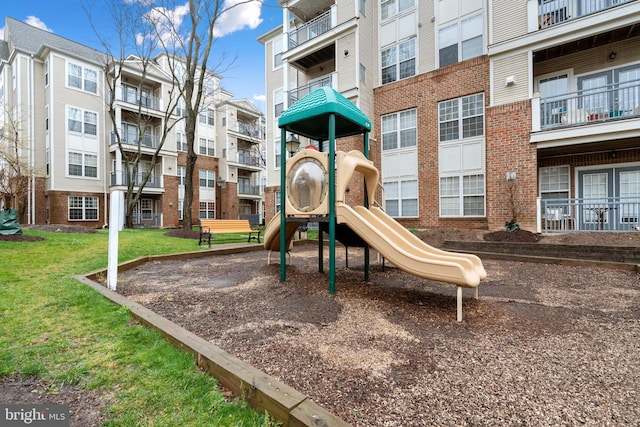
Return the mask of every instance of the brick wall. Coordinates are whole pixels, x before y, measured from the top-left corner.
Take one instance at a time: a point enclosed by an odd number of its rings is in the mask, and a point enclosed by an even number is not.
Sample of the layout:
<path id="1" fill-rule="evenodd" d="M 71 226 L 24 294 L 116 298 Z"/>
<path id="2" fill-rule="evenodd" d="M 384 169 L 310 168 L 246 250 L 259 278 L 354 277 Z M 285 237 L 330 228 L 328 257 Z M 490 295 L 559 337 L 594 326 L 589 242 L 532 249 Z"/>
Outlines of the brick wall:
<path id="1" fill-rule="evenodd" d="M 417 109 L 418 158 L 419 214 L 418 219 L 403 219 L 399 221 L 405 226 L 419 228 L 442 227 L 467 228 L 488 228 L 487 218 L 439 218 L 439 175 L 438 152 L 438 102 L 481 92 L 485 94 L 485 105 L 489 106 L 489 57 L 479 57 L 442 68 L 391 84 L 379 87 L 374 90 L 374 134 L 381 135 L 381 116 L 392 113 L 413 108 Z M 371 144 L 371 148 L 375 153 L 376 165 L 380 170 L 381 140 Z"/>
<path id="2" fill-rule="evenodd" d="M 487 176 L 486 180 L 488 229 L 493 230 L 503 229 L 506 222 L 512 219 L 512 213 L 514 209 L 520 213 L 520 218 L 516 218 L 521 228 L 536 232 L 536 198 L 538 193 L 537 178 L 537 155 L 535 145 L 529 143 L 529 136 L 531 128 L 531 116 L 530 101 L 520 102 L 486 109 L 487 131 L 486 145 L 487 159 Z M 516 172 L 516 180 L 509 183 L 506 179 L 506 172 Z M 513 203 L 509 200 L 509 186 L 513 186 Z"/>
<path id="3" fill-rule="evenodd" d="M 48 199 L 48 205 L 50 212 L 50 219 L 49 223 L 54 224 L 64 224 L 75 225 L 92 228 L 100 228 L 105 224 L 104 211 L 105 205 L 104 194 L 102 193 L 83 193 L 60 191 L 50 191 L 45 195 Z M 68 221 L 68 196 L 92 196 L 98 198 L 98 221 Z"/>

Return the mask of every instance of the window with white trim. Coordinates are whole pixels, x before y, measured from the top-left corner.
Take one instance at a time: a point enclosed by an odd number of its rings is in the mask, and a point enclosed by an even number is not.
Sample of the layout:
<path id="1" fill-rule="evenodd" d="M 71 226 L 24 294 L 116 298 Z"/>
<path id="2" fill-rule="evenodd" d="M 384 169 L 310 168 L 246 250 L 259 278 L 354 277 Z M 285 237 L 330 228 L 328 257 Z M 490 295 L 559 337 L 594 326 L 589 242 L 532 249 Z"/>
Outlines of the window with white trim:
<path id="1" fill-rule="evenodd" d="M 69 221 L 80 220 L 98 220 L 98 206 L 99 202 L 97 197 L 87 196 L 68 196 L 68 217 Z"/>
<path id="2" fill-rule="evenodd" d="M 418 217 L 418 183 L 417 179 L 399 179 L 394 181 L 389 181 L 385 180 L 383 184 L 384 188 L 385 206 L 386 213 L 393 217 Z"/>
<path id="3" fill-rule="evenodd" d="M 87 135 L 97 135 L 97 113 L 80 109 L 75 107 L 67 106 L 67 131 L 83 133 Z"/>
<path id="4" fill-rule="evenodd" d="M 213 140 L 204 138 L 199 138 L 199 154 L 204 155 L 211 156 L 215 156 L 215 145 Z"/>
<path id="5" fill-rule="evenodd" d="M 214 126 L 215 124 L 215 112 L 213 109 L 207 108 L 205 109 L 199 113 L 199 123 L 205 124 L 207 125 Z"/>
<path id="6" fill-rule="evenodd" d="M 186 173 L 186 167 L 182 166 L 177 166 L 177 170 L 178 184 L 179 186 L 183 186 L 185 185 Z"/>
<path id="7" fill-rule="evenodd" d="M 184 208 L 183 210 L 184 200 L 179 198 L 177 207 L 178 209 L 178 218 L 179 220 L 183 220 L 184 218 Z"/>
<path id="8" fill-rule="evenodd" d="M 416 37 L 395 44 L 382 50 L 381 53 L 381 83 L 384 84 L 407 78 L 416 75 Z"/>
<path id="9" fill-rule="evenodd" d="M 413 109 L 382 116 L 382 151 L 417 146 L 417 113 L 416 109 Z"/>
<path id="10" fill-rule="evenodd" d="M 439 116 L 439 188 L 440 216 L 447 217 L 485 217 L 486 190 L 485 173 L 484 102 L 484 94 L 475 94 L 469 96 L 443 101 L 438 104 Z"/>
<path id="11" fill-rule="evenodd" d="M 282 89 L 278 89 L 274 91 L 274 114 L 275 118 L 277 118 L 281 115 L 284 110 L 284 98 L 283 91 Z"/>
<path id="12" fill-rule="evenodd" d="M 275 208 L 275 212 L 277 213 L 281 211 L 281 191 L 276 191 L 274 192 Z"/>
<path id="13" fill-rule="evenodd" d="M 273 55 L 273 67 L 274 69 L 279 67 L 282 66 L 282 52 L 283 48 L 282 43 L 282 36 L 278 36 L 278 37 L 274 39 L 272 43 Z"/>
<path id="14" fill-rule="evenodd" d="M 380 8 L 381 20 L 385 20 L 393 17 L 415 6 L 415 0 L 380 0 Z"/>
<path id="15" fill-rule="evenodd" d="M 67 86 L 95 94 L 97 93 L 97 71 L 94 69 L 85 67 L 68 61 L 67 66 Z"/>
<path id="16" fill-rule="evenodd" d="M 185 133 L 178 131 L 176 131 L 176 140 L 177 150 L 186 152 L 188 150 L 187 145 L 186 137 Z"/>
<path id="17" fill-rule="evenodd" d="M 97 178 L 97 165 L 98 163 L 96 154 L 91 154 L 72 151 L 68 151 L 68 176 Z"/>
<path id="18" fill-rule="evenodd" d="M 215 172 L 211 170 L 200 169 L 199 172 L 199 186 L 203 188 L 215 188 L 216 181 L 215 180 Z"/>
<path id="19" fill-rule="evenodd" d="M 442 67 L 482 55 L 484 50 L 483 39 L 484 26 L 482 18 L 483 14 L 481 13 L 443 27 L 438 30 L 438 40 L 439 66 Z"/>
<path id="20" fill-rule="evenodd" d="M 275 140 L 274 141 L 275 165 L 275 169 L 280 169 L 281 157 L 281 143 L 279 138 Z"/>
<path id="21" fill-rule="evenodd" d="M 554 167 L 544 167 L 539 169 L 539 176 L 540 196 L 542 200 L 557 199 L 569 199 L 570 183 L 570 166 L 556 166 Z"/>
<path id="22" fill-rule="evenodd" d="M 212 201 L 208 201 L 204 200 L 206 201 L 200 201 L 199 204 L 199 217 L 202 218 L 211 219 L 215 219 L 215 203 Z"/>

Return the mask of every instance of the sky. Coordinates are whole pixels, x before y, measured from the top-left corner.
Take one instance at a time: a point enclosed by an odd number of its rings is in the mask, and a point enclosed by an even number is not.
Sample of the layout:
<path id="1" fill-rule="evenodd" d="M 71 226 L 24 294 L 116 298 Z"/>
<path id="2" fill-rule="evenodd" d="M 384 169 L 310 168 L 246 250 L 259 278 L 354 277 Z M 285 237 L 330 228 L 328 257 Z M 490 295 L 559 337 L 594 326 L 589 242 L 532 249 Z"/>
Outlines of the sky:
<path id="1" fill-rule="evenodd" d="M 234 14 L 222 15 L 216 30 L 218 37 L 211 55 L 217 64 L 220 52 L 225 52 L 225 58 L 220 73 L 222 77 L 222 86 L 233 94 L 234 99 L 247 99 L 253 102 L 260 110 L 265 111 L 265 95 L 264 46 L 256 39 L 282 23 L 282 12 L 276 0 L 264 0 L 251 2 L 232 8 Z M 95 12 L 87 12 L 83 6 L 104 0 L 0 0 L 0 39 L 4 33 L 5 17 L 8 16 L 93 48 L 104 51 L 90 23 L 89 15 L 96 23 L 96 28 L 111 28 L 111 16 Z M 187 10 L 188 0 L 176 0 L 176 8 L 172 11 L 177 23 L 189 17 L 184 15 Z M 233 4 L 243 0 L 224 0 L 226 4 Z M 112 0 L 126 2 L 151 0 Z"/>

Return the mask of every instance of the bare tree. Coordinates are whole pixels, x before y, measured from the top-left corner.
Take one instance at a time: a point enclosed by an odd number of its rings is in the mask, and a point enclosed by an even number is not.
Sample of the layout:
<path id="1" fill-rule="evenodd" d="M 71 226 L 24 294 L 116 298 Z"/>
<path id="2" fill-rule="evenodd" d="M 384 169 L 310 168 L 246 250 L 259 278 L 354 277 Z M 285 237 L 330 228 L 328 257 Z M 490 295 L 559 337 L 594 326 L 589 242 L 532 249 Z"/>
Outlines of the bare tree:
<path id="1" fill-rule="evenodd" d="M 104 65 L 108 94 L 108 111 L 112 126 L 112 142 L 117 143 L 122 169 L 122 185 L 126 184 L 125 203 L 125 222 L 127 228 L 133 228 L 134 210 L 160 159 L 160 153 L 170 132 L 180 119 L 175 113 L 181 93 L 172 74 L 162 71 L 153 58 L 157 51 L 156 30 L 148 17 L 151 11 L 149 2 L 122 2 L 118 0 L 101 3 L 111 15 L 111 33 L 117 37 L 115 45 L 92 23 L 94 30 L 106 52 Z M 168 96 L 163 96 L 164 104 L 158 133 L 157 119 L 148 112 L 149 108 L 160 112 L 160 103 L 145 91 L 152 82 L 157 85 L 158 74 L 169 85 Z M 128 133 L 124 136 L 116 102 L 121 100 L 136 105 L 133 114 L 129 113 L 127 120 L 135 125 L 135 139 Z M 134 89 L 128 91 L 121 85 L 124 71 L 130 71 L 135 77 Z M 153 148 L 153 152 L 150 156 L 147 150 L 142 151 L 145 146 Z M 92 8 L 85 5 L 90 21 Z M 155 81 L 150 78 L 151 72 L 155 77 Z M 156 136 L 152 134 L 155 127 Z"/>
<path id="2" fill-rule="evenodd" d="M 519 222 L 524 218 L 524 210 L 526 205 L 526 201 L 522 194 L 520 186 L 519 187 L 518 182 L 515 178 L 506 179 L 504 196 L 506 199 L 506 205 L 509 211 L 508 213 L 510 218 L 509 220 L 505 222 L 505 229 L 508 231 L 516 231 L 520 229 Z"/>
<path id="3" fill-rule="evenodd" d="M 173 58 L 173 76 L 185 103 L 185 132 L 187 147 L 185 174 L 185 189 L 183 211 L 183 227 L 190 230 L 193 222 L 191 211 L 193 200 L 193 179 L 197 157 L 195 149 L 196 130 L 198 115 L 203 106 L 203 97 L 206 81 L 214 72 L 219 73 L 223 72 L 222 67 L 230 65 L 225 52 L 218 52 L 217 63 L 214 67 L 210 63 L 210 56 L 216 37 L 216 24 L 220 18 L 242 4 L 262 1 L 254 0 L 227 2 L 220 0 L 188 0 L 188 21 L 181 26 L 177 25 L 171 13 L 173 7 L 156 8 L 154 27 L 157 31 L 157 38 L 168 56 Z"/>
<path id="4" fill-rule="evenodd" d="M 27 145 L 27 141 L 21 137 L 21 129 L 18 123 L 14 122 L 10 115 L 5 115 L 6 121 L 2 129 L 0 129 L 0 197 L 2 197 L 2 201 L 1 205 L 5 208 L 12 208 L 16 210 L 22 221 L 23 219 L 29 193 L 29 182 L 35 171 L 29 161 L 29 149 Z"/>

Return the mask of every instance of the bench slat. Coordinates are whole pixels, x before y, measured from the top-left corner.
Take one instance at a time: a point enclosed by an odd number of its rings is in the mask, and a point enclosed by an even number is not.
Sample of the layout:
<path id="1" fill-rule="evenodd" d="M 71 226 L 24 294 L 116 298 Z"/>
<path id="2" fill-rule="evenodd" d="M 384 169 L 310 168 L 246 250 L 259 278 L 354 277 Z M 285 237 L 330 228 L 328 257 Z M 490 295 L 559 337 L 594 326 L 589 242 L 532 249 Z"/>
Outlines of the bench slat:
<path id="1" fill-rule="evenodd" d="M 211 235 L 218 234 L 249 233 L 248 242 L 250 242 L 252 238 L 256 239 L 259 244 L 261 230 L 252 227 L 248 220 L 237 220 L 215 219 L 199 219 L 198 223 L 200 231 L 199 245 L 204 241 L 208 242 L 209 246 L 211 246 Z M 253 236 L 253 234 L 257 234 L 257 236 Z"/>

